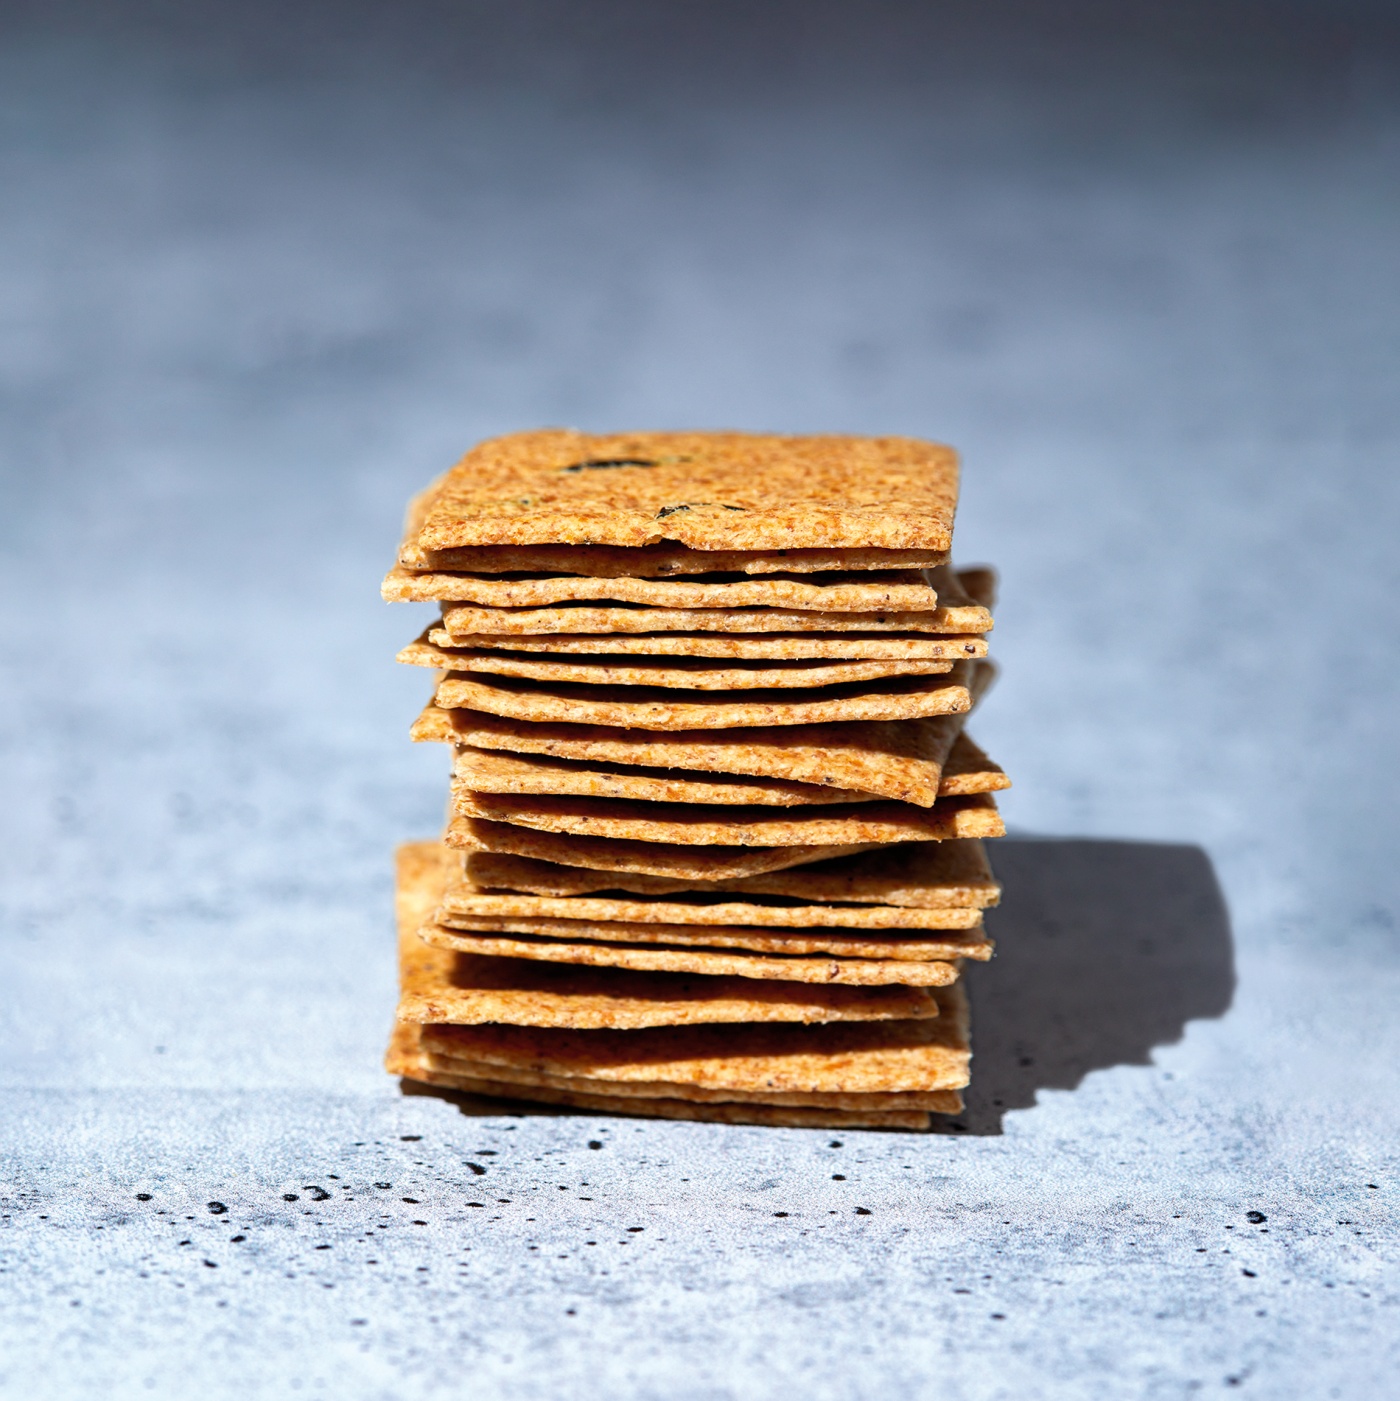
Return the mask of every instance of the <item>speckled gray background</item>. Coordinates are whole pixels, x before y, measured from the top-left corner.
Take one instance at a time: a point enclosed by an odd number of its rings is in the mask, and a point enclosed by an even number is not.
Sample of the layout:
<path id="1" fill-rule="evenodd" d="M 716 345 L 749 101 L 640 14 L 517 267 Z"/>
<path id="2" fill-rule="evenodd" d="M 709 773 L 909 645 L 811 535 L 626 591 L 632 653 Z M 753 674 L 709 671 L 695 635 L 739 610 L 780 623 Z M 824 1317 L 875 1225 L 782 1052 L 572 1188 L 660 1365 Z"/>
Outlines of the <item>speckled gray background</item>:
<path id="1" fill-rule="evenodd" d="M 1394 8 L 1337 4 L 757 4 L 0 5 L 0 789 L 0 1397 L 697 1398 L 1379 1397 L 1396 1388 L 1400 1100 L 1395 806 L 1400 407 L 1400 70 Z M 815 1133 L 480 1111 L 401 1091 L 377 1066 L 391 1012 L 390 847 L 435 829 L 444 761 L 405 740 L 425 680 L 390 661 L 416 619 L 376 600 L 406 495 L 484 433 L 558 423 L 908 432 L 951 439 L 967 453 L 960 555 L 1002 566 L 1001 683 L 973 730 L 1013 774 L 997 962 L 976 972 L 977 1083 L 964 1119 L 934 1136 Z"/>

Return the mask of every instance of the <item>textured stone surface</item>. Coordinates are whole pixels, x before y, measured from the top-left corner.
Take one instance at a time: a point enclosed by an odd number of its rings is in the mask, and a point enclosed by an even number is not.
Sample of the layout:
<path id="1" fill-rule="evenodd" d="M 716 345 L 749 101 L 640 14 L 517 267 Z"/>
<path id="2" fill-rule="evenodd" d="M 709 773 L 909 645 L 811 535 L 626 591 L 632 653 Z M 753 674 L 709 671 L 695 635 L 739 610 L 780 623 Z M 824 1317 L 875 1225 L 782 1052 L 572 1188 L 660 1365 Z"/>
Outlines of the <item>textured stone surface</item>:
<path id="1" fill-rule="evenodd" d="M 0 1396 L 677 1397 L 1377 1397 L 1392 1388 L 1397 1357 L 1396 702 L 1397 66 L 1384 11 L 1318 5 L 947 11 L 830 7 L 292 7 L 8 7 L 0 56 L 0 469 Z M 1009 897 L 989 921 L 1001 955 L 973 973 L 976 1087 L 962 1129 L 916 1138 L 477 1112 L 401 1091 L 377 1069 L 392 1004 L 391 845 L 439 822 L 446 778 L 441 750 L 406 742 L 425 684 L 391 657 L 422 621 L 376 600 L 406 498 L 479 436 L 537 423 L 909 433 L 958 443 L 967 461 L 959 555 L 1003 566 L 994 651 L 1006 667 L 976 732 L 1017 781 L 1003 808 L 1022 834 L 997 852 Z"/>

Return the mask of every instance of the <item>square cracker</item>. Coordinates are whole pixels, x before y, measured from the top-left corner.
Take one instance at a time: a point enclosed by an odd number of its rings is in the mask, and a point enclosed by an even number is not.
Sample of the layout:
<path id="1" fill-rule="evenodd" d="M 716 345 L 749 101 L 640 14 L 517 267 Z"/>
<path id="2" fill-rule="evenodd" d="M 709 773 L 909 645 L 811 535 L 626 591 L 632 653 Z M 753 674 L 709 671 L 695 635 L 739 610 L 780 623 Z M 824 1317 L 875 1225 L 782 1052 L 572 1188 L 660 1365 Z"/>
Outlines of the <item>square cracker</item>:
<path id="1" fill-rule="evenodd" d="M 720 894 L 914 907 L 922 910 L 979 909 L 997 905 L 1001 893 L 979 839 L 883 846 L 855 855 L 835 858 L 779 871 L 697 885 L 680 879 L 558 865 L 518 856 L 481 852 L 468 853 L 463 866 L 468 879 L 476 889 L 526 893 L 559 898 L 573 898 L 603 892 L 627 892 L 653 897 L 680 895 L 712 900 Z"/>
<path id="2" fill-rule="evenodd" d="M 574 546 L 491 546 L 429 551 L 407 543 L 401 546 L 397 563 L 411 570 L 487 574 L 510 573 L 557 573 L 615 578 L 626 577 L 653 578 L 729 573 L 768 575 L 781 573 L 866 572 L 936 567 L 947 562 L 946 551 L 893 551 L 876 549 L 748 551 L 700 551 L 669 542 L 642 547 Z M 410 523 L 409 535 L 415 539 L 422 522 Z"/>
<path id="3" fill-rule="evenodd" d="M 453 856 L 437 842 L 418 842 L 399 847 L 397 899 L 400 987 L 397 1019 L 407 1022 L 465 1024 L 498 1023 L 565 1028 L 641 1028 L 709 1023 L 810 1022 L 910 1019 L 938 1016 L 938 1003 L 925 989 L 906 987 L 826 987 L 801 983 L 640 972 L 613 968 L 580 968 L 511 959 L 465 955 L 426 945 L 416 935 L 440 903 Z"/>
<path id="4" fill-rule="evenodd" d="M 845 924 L 830 916 L 827 923 L 790 924 L 666 922 L 656 911 L 634 920 L 583 915 L 479 914 L 440 907 L 433 920 L 440 932 L 527 934 L 536 938 L 738 950 L 787 955 L 830 954 L 837 958 L 884 959 L 936 962 L 970 958 L 985 962 L 994 948 L 972 909 L 938 912 L 901 911 L 910 915 L 972 916 L 947 929 L 928 919 L 924 928 L 911 921 L 907 926 Z M 449 941 L 420 932 L 420 937 L 444 947 L 457 947 Z"/>
<path id="5" fill-rule="evenodd" d="M 790 868 L 870 849 L 875 844 L 801 847 L 688 846 L 648 841 L 578 836 L 491 821 L 458 818 L 450 823 L 443 842 L 464 851 L 501 852 L 567 866 L 584 866 L 595 870 L 675 877 L 698 883 Z"/>
<path id="6" fill-rule="evenodd" d="M 744 775 L 720 775 L 514 754 L 461 746 L 456 751 L 452 774 L 465 788 L 477 792 L 564 795 L 720 805 L 806 806 L 877 800 L 878 796 L 848 789 Z M 1009 778 L 963 732 L 954 743 L 940 777 L 938 794 L 948 796 L 997 791 L 1009 786 Z"/>
<path id="7" fill-rule="evenodd" d="M 928 1113 L 911 1110 L 869 1110 L 849 1111 L 831 1108 L 790 1107 L 738 1102 L 713 1103 L 567 1090 L 540 1084 L 531 1085 L 518 1080 L 486 1079 L 433 1068 L 433 1058 L 420 1049 L 418 1028 L 400 1023 L 393 1032 L 384 1063 L 389 1073 L 451 1091 L 512 1101 L 521 1101 L 633 1116 L 772 1127 L 855 1128 L 921 1130 L 929 1127 Z"/>
<path id="8" fill-rule="evenodd" d="M 973 703 L 965 682 L 969 663 L 957 663 L 947 675 L 890 678 L 828 687 L 709 692 L 653 686 L 583 685 L 468 673 L 449 673 L 439 682 L 434 699 L 439 708 L 481 711 L 536 723 L 571 723 L 654 730 L 728 729 L 761 726 L 897 720 L 969 711 Z"/>
<path id="9" fill-rule="evenodd" d="M 497 1072 L 532 1070 L 567 1078 L 584 1078 L 616 1084 L 667 1082 L 706 1091 L 753 1094 L 888 1094 L 962 1089 L 968 1085 L 971 1056 L 967 998 L 961 983 L 931 991 L 939 1007 L 938 1017 L 911 1021 L 845 1022 L 806 1026 L 768 1023 L 736 1026 L 696 1026 L 626 1031 L 606 1030 L 582 1031 L 491 1025 L 422 1027 L 423 1049 L 435 1054 L 497 1067 Z"/>
<path id="10" fill-rule="evenodd" d="M 546 755 L 566 759 L 772 778 L 855 790 L 928 806 L 938 798 L 943 767 L 966 718 L 966 711 L 899 722 L 841 722 L 819 725 L 754 727 L 734 732 L 621 730 L 596 725 L 535 723 L 478 711 L 444 710 L 430 703 L 412 727 L 412 739 L 422 742 L 450 742 L 482 749 Z M 976 663 L 966 686 L 974 703 L 985 691 L 996 671 L 990 663 Z"/>
<path id="11" fill-rule="evenodd" d="M 539 608 L 590 600 L 604 600 L 611 604 L 638 604 L 668 609 L 777 608 L 858 613 L 932 610 L 939 601 L 926 573 L 918 570 L 778 574 L 763 576 L 717 574 L 699 577 L 640 578 L 627 576 L 611 578 L 587 574 L 504 575 L 414 571 L 399 565 L 392 569 L 381 584 L 381 597 L 388 602 L 419 602 L 466 603 L 495 608 Z"/>
<path id="12" fill-rule="evenodd" d="M 876 659 L 952 661 L 987 657 L 987 639 L 979 635 L 949 635 L 843 632 L 835 634 L 778 632 L 766 634 L 675 632 L 630 634 L 565 634 L 498 636 L 483 633 L 456 639 L 442 627 L 432 627 L 425 633 L 429 644 L 440 649 L 454 649 L 468 643 L 476 655 L 485 649 L 503 650 L 515 654 L 544 653 L 550 656 L 625 655 L 657 660 L 663 657 L 778 661 L 816 659 L 834 662 Z"/>
<path id="13" fill-rule="evenodd" d="M 887 801 L 808 808 L 725 807 L 619 799 L 559 797 L 471 792 L 453 781 L 452 818 L 446 838 L 449 845 L 477 848 L 471 824 L 490 826 L 505 824 L 580 837 L 707 847 L 807 848 L 1002 836 L 1005 829 L 991 794 L 977 794 L 941 799 L 931 807 Z"/>
<path id="14" fill-rule="evenodd" d="M 744 952 L 686 944 L 672 947 L 594 940 L 572 940 L 505 932 L 475 932 L 428 923 L 419 930 L 419 938 L 426 944 L 470 955 L 581 967 L 635 970 L 829 986 L 881 987 L 894 984 L 922 987 L 944 986 L 957 980 L 958 968 L 954 962 L 887 958 L 874 959 L 830 956 L 812 957 Z"/>
<path id="15" fill-rule="evenodd" d="M 546 895 L 486 888 L 474 881 L 465 861 L 450 873 L 437 921 L 456 925 L 459 917 L 544 921 L 563 920 L 637 923 L 639 927 L 737 925 L 768 930 L 806 930 L 818 926 L 847 933 L 857 930 L 967 930 L 979 927 L 982 906 L 968 903 L 925 907 L 874 902 L 850 903 L 803 899 L 789 895 L 753 895 L 749 900 L 726 898 L 727 892 L 688 890 L 646 897 L 590 894 Z M 476 857 L 471 859 L 519 862 L 520 858 Z"/>
<path id="16" fill-rule="evenodd" d="M 927 605 L 914 609 L 879 608 L 853 611 L 839 608 L 819 608 L 814 597 L 800 606 L 708 606 L 688 607 L 585 599 L 517 606 L 442 602 L 443 627 L 449 635 L 469 642 L 474 634 L 611 633 L 659 633 L 691 630 L 728 633 L 799 632 L 904 632 L 938 634 L 981 634 L 992 630 L 992 612 L 965 589 L 962 576 L 945 565 L 922 572 L 932 589 Z"/>
<path id="17" fill-rule="evenodd" d="M 952 448 L 911 438 L 803 437 L 733 433 L 644 433 L 588 435 L 570 430 L 542 430 L 489 440 L 478 445 L 434 486 L 412 546 L 428 551 L 490 545 L 587 544 L 638 547 L 668 539 L 701 550 L 848 549 L 908 549 L 945 551 L 950 547 L 958 487 L 958 460 Z"/>
<path id="18" fill-rule="evenodd" d="M 885 1094 L 799 1093 L 768 1091 L 709 1090 L 669 1081 L 597 1080 L 587 1076 L 563 1076 L 521 1067 L 497 1065 L 458 1056 L 441 1054 L 425 1047 L 429 1067 L 440 1072 L 491 1081 L 592 1094 L 603 1093 L 623 1099 L 673 1099 L 702 1104 L 758 1104 L 799 1108 L 827 1108 L 852 1112 L 865 1111 L 919 1110 L 954 1114 L 962 1109 L 962 1098 L 957 1090 L 908 1091 Z"/>
<path id="19" fill-rule="evenodd" d="M 441 630 L 431 628 L 396 655 L 397 662 L 445 671 L 496 674 L 548 682 L 659 687 L 714 691 L 828 686 L 897 676 L 947 674 L 958 658 L 780 659 L 716 659 L 687 656 L 643 656 L 619 654 L 541 655 L 482 648 L 440 647 L 429 639 Z"/>

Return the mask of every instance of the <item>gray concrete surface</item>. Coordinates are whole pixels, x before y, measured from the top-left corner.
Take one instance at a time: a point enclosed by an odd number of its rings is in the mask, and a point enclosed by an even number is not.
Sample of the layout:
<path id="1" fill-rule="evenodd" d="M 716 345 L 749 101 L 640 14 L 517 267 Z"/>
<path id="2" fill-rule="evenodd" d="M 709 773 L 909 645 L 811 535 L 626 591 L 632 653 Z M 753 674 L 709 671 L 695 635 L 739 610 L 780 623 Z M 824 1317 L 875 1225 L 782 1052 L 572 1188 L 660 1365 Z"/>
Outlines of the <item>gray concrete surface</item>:
<path id="1" fill-rule="evenodd" d="M 1392 11 L 1334 6 L 44 6 L 0 8 L 0 706 L 0 1397 L 684 1397 L 1381 1397 L 1397 1375 L 1396 692 L 1400 82 Z M 998 961 L 975 973 L 976 1087 L 962 1122 L 930 1137 L 778 1131 L 492 1111 L 404 1093 L 377 1068 L 392 1005 L 390 848 L 438 820 L 443 760 L 405 740 L 425 683 L 390 661 L 416 620 L 375 597 L 406 495 L 484 433 L 551 422 L 909 432 L 951 439 L 967 453 L 960 555 L 1001 565 L 1000 683 L 974 732 L 1013 773 Z"/>

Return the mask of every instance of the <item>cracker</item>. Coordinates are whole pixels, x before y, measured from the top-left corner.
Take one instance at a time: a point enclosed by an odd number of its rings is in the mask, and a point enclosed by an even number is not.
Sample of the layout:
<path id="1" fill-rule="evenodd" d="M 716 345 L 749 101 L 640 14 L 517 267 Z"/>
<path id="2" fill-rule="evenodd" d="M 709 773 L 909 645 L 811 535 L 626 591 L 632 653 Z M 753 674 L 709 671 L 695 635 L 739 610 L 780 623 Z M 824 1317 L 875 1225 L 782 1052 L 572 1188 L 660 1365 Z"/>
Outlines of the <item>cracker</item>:
<path id="1" fill-rule="evenodd" d="M 988 648 L 984 637 L 967 635 L 920 635 L 843 632 L 831 636 L 820 634 L 762 634 L 677 632 L 630 634 L 515 636 L 472 635 L 469 639 L 453 639 L 444 627 L 433 627 L 425 634 L 431 646 L 452 649 L 458 642 L 469 641 L 473 650 L 498 649 L 517 653 L 542 652 L 552 656 L 597 654 L 759 660 L 790 660 L 813 659 L 844 661 L 879 659 L 951 661 L 986 657 Z"/>
<path id="2" fill-rule="evenodd" d="M 476 792 L 523 793 L 626 798 L 653 801 L 791 806 L 877 800 L 875 795 L 844 789 L 747 776 L 713 777 L 705 774 L 596 763 L 459 747 L 454 760 L 454 773 L 464 786 Z M 941 797 L 995 791 L 1011 786 L 1008 777 L 964 733 L 958 736 L 943 767 L 938 790 Z"/>
<path id="3" fill-rule="evenodd" d="M 760 633 L 877 633 L 980 634 L 991 630 L 991 614 L 979 607 L 872 613 L 765 608 L 672 609 L 639 605 L 564 604 L 533 608 L 497 609 L 467 604 L 443 605 L 443 626 L 460 644 L 471 645 L 475 634 L 499 635 L 653 633 L 675 632 Z"/>
<path id="4" fill-rule="evenodd" d="M 466 603 L 495 608 L 538 608 L 586 600 L 603 600 L 673 609 L 775 608 L 858 613 L 936 609 L 937 595 L 923 572 L 916 570 L 850 573 L 783 574 L 671 578 L 597 577 L 590 575 L 539 575 L 527 577 L 412 571 L 396 565 L 382 582 L 381 595 L 384 601 Z"/>
<path id="5" fill-rule="evenodd" d="M 952 675 L 910 677 L 817 688 L 774 689 L 737 692 L 692 692 L 663 687 L 582 685 L 450 672 L 439 683 L 434 699 L 439 708 L 476 710 L 539 723 L 573 723 L 656 730 L 723 729 L 856 721 L 886 721 L 968 711 L 972 703 L 967 687 Z"/>
<path id="6" fill-rule="evenodd" d="M 478 820 L 576 836 L 713 847 L 736 846 L 805 848 L 1001 836 L 1005 830 L 993 798 L 986 794 L 941 799 L 932 807 L 883 801 L 806 809 L 721 808 L 627 800 L 474 793 L 453 782 L 452 819 L 447 840 L 457 846 L 460 827 Z"/>
<path id="7" fill-rule="evenodd" d="M 648 944 L 666 948 L 729 950 L 802 957 L 829 954 L 839 959 L 889 960 L 927 963 L 969 958 L 984 962 L 992 956 L 993 945 L 979 926 L 948 931 L 921 929 L 916 933 L 899 930 L 812 926 L 801 928 L 748 925 L 672 924 L 614 919 L 518 917 L 445 913 L 441 908 L 420 934 L 427 942 L 455 948 L 454 936 L 529 935 L 533 939 L 555 939 L 572 943 Z M 955 911 L 959 915 L 978 911 Z M 887 981 L 905 981 L 896 976 Z M 491 952 L 473 948 L 467 951 Z"/>
<path id="8" fill-rule="evenodd" d="M 944 765 L 940 780 L 939 794 L 949 796 L 1000 791 L 1012 787 L 1010 777 L 964 732 L 958 736 Z"/>
<path id="9" fill-rule="evenodd" d="M 453 1091 L 513 1101 L 533 1102 L 630 1116 L 782 1127 L 832 1128 L 927 1129 L 929 1122 L 927 1113 L 907 1110 L 885 1111 L 844 1111 L 836 1109 L 770 1106 L 756 1103 L 712 1103 L 588 1093 L 514 1081 L 485 1079 L 432 1069 L 430 1058 L 419 1051 L 412 1027 L 396 1027 L 384 1064 L 391 1074 Z"/>
<path id="10" fill-rule="evenodd" d="M 737 1026 L 706 1026 L 624 1031 L 577 1031 L 515 1026 L 425 1026 L 421 1030 L 423 1048 L 429 1053 L 495 1067 L 492 1074 L 531 1071 L 614 1084 L 670 1082 L 699 1091 L 752 1094 L 886 1094 L 958 1090 L 969 1084 L 970 1053 L 967 998 L 962 983 L 931 990 L 940 1010 L 938 1017 L 911 1021 L 845 1022 L 806 1026 L 768 1023 Z"/>
<path id="11" fill-rule="evenodd" d="M 535 960 L 558 964 L 793 982 L 830 986 L 945 985 L 956 980 L 959 971 L 954 963 L 904 960 L 743 954 L 701 947 L 654 947 L 629 943 L 594 941 L 568 941 L 510 933 L 476 933 L 429 924 L 419 930 L 420 939 L 431 945 L 486 957 Z"/>
<path id="12" fill-rule="evenodd" d="M 855 902 L 933 910 L 989 907 L 998 904 L 1001 893 L 979 840 L 954 840 L 936 843 L 915 843 L 884 846 L 856 855 L 835 858 L 780 871 L 696 885 L 683 880 L 624 872 L 590 870 L 497 853 L 473 852 L 465 858 L 465 875 L 475 888 L 562 898 L 616 891 L 652 896 L 683 895 L 710 899 L 719 894 L 802 899 L 817 902 Z"/>
<path id="13" fill-rule="evenodd" d="M 942 768 L 965 719 L 965 712 L 898 722 L 858 722 L 817 725 L 754 727 L 728 734 L 705 730 L 686 732 L 629 731 L 579 724 L 541 724 L 472 711 L 446 711 L 430 704 L 410 731 L 416 741 L 450 741 L 476 748 L 548 755 L 566 759 L 775 778 L 859 791 L 930 806 L 938 797 Z M 990 663 L 974 664 L 966 682 L 974 701 L 984 692 L 995 673 Z M 963 674 L 955 669 L 949 679 L 958 680 Z"/>
<path id="14" fill-rule="evenodd" d="M 451 822 L 443 838 L 447 845 L 463 850 L 508 853 L 562 865 L 672 877 L 692 881 L 719 880 L 783 869 L 870 849 L 861 845 L 767 848 L 749 848 L 738 846 L 692 847 L 655 842 L 576 836 L 491 821 L 461 819 Z"/>
<path id="15" fill-rule="evenodd" d="M 937 1017 L 939 1003 L 923 988 L 822 987 L 808 984 L 563 966 L 531 961 L 458 954 L 424 944 L 416 935 L 440 902 L 454 856 L 435 841 L 401 845 L 397 854 L 400 996 L 397 1015 L 400 1021 L 463 1024 L 499 1023 L 556 1028 L 638 1028 L 716 1023 L 799 1022 Z"/>
<path id="16" fill-rule="evenodd" d="M 617 797 L 655 801 L 782 806 L 872 801 L 875 797 L 850 790 L 746 776 L 713 777 L 681 771 L 646 769 L 635 766 L 590 764 L 578 761 L 461 747 L 456 751 L 453 773 L 466 788 L 479 792 Z"/>
<path id="17" fill-rule="evenodd" d="M 853 1112 L 864 1111 L 918 1110 L 956 1114 L 963 1105 L 958 1091 L 943 1090 L 898 1092 L 889 1094 L 787 1093 L 776 1091 L 747 1092 L 700 1089 L 679 1082 L 659 1081 L 599 1081 L 587 1076 L 564 1076 L 518 1067 L 504 1067 L 467 1058 L 439 1054 L 424 1047 L 429 1068 L 439 1072 L 515 1085 L 528 1085 L 587 1094 L 604 1093 L 624 1099 L 673 1099 L 697 1103 L 761 1104 L 797 1108 L 828 1108 Z"/>
<path id="18" fill-rule="evenodd" d="M 802 659 L 721 661 L 695 657 L 632 657 L 608 654 L 576 657 L 540 656 L 484 649 L 442 648 L 430 642 L 426 634 L 397 654 L 398 662 L 448 671 L 499 674 L 549 682 L 664 687 L 726 691 L 760 688 L 817 687 L 908 675 L 946 674 L 954 664 L 952 660 L 918 659 L 814 660 Z"/>
<path id="19" fill-rule="evenodd" d="M 570 430 L 544 430 L 483 441 L 435 485 L 413 544 L 424 551 L 492 545 L 581 544 L 638 547 L 668 539 L 701 550 L 849 549 L 909 549 L 945 551 L 950 547 L 958 485 L 957 457 L 951 448 L 910 438 L 802 437 L 732 433 L 646 433 L 587 435 Z"/>
<path id="20" fill-rule="evenodd" d="M 969 905 L 926 908 L 868 903 L 863 905 L 792 901 L 786 896 L 748 901 L 721 900 L 708 890 L 673 899 L 627 899 L 592 896 L 550 896 L 484 890 L 463 870 L 453 873 L 436 916 L 439 922 L 456 925 L 459 917 L 543 920 L 547 919 L 636 922 L 640 925 L 715 926 L 733 925 L 773 928 L 800 929 L 816 926 L 874 930 L 967 930 L 980 926 L 981 908 Z"/>
<path id="21" fill-rule="evenodd" d="M 615 578 L 689 576 L 717 573 L 767 574 L 922 569 L 947 563 L 947 553 L 942 551 L 893 551 L 876 549 L 748 551 L 698 550 L 667 542 L 643 547 L 575 546 L 490 546 L 428 551 L 406 542 L 400 549 L 398 563 L 412 570 L 478 573 L 557 573 Z"/>

